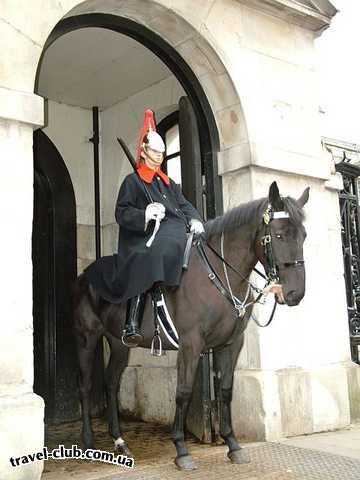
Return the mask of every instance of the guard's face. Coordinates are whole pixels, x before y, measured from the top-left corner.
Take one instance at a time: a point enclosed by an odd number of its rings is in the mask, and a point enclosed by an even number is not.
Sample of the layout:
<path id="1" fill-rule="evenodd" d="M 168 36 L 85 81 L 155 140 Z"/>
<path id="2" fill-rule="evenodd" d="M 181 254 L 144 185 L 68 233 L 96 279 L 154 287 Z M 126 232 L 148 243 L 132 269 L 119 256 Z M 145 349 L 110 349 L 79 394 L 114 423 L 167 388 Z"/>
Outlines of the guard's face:
<path id="1" fill-rule="evenodd" d="M 145 162 L 147 166 L 148 166 L 153 169 L 156 168 L 160 167 L 163 161 L 164 157 L 163 153 L 153 149 L 147 146 L 144 146 L 142 150 L 142 155 L 141 155 Z"/>

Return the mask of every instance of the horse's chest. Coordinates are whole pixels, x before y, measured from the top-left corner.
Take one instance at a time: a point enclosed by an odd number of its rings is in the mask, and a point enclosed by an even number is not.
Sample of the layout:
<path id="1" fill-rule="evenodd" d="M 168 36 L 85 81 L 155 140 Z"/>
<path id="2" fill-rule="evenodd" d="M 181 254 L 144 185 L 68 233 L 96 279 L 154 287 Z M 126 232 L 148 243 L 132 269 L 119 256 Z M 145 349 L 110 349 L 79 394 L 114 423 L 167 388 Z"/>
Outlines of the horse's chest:
<path id="1" fill-rule="evenodd" d="M 205 326 L 207 334 L 206 337 L 206 343 L 211 347 L 222 345 L 228 342 L 232 336 L 236 327 L 236 319 L 235 315 L 232 311 L 230 314 L 220 316 L 216 317 L 218 318 L 208 319 L 213 321 L 209 322 L 204 321 L 211 324 Z"/>

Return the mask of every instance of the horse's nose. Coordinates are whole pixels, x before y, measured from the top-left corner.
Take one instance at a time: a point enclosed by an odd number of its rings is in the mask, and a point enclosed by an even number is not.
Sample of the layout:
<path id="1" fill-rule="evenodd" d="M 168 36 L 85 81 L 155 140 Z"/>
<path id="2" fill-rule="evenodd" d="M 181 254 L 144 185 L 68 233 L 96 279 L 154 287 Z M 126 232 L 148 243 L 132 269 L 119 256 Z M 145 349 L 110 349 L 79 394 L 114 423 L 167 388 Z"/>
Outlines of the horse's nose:
<path id="1" fill-rule="evenodd" d="M 295 290 L 291 290 L 293 291 L 288 292 L 285 298 L 287 306 L 294 306 L 298 305 L 302 297 L 300 295 L 299 296 Z"/>

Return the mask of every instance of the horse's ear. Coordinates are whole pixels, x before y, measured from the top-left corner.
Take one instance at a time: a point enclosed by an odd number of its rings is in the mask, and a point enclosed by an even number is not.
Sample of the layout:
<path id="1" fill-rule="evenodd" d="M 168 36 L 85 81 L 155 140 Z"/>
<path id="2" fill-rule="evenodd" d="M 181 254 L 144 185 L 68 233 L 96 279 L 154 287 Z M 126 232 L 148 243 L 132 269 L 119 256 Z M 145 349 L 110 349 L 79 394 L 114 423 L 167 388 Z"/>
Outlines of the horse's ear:
<path id="1" fill-rule="evenodd" d="M 300 208 L 303 208 L 304 206 L 308 201 L 309 197 L 309 193 L 310 187 L 307 187 L 304 191 L 301 196 L 297 201 L 297 205 L 298 204 Z"/>
<path id="2" fill-rule="evenodd" d="M 275 181 L 270 185 L 268 199 L 269 199 L 269 203 L 276 209 L 281 209 L 283 205 L 282 202 L 279 191 L 276 181 Z"/>

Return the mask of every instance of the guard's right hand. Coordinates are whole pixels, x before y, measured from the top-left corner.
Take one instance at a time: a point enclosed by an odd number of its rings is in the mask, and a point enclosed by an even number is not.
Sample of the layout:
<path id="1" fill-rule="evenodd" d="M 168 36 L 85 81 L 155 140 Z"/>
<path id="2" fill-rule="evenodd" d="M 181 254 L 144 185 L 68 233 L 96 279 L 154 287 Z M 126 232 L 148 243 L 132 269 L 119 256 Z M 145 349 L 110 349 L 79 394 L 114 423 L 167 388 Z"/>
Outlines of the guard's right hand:
<path id="1" fill-rule="evenodd" d="M 156 202 L 154 202 L 149 204 L 146 208 L 145 213 L 145 231 L 147 228 L 148 224 L 150 220 L 157 220 L 161 221 L 165 216 L 165 208 L 163 204 Z"/>

